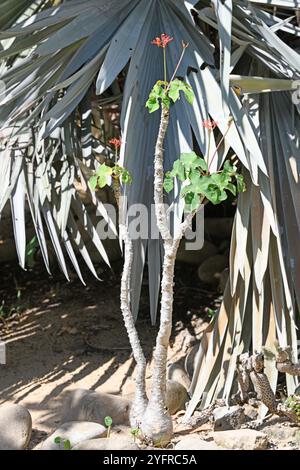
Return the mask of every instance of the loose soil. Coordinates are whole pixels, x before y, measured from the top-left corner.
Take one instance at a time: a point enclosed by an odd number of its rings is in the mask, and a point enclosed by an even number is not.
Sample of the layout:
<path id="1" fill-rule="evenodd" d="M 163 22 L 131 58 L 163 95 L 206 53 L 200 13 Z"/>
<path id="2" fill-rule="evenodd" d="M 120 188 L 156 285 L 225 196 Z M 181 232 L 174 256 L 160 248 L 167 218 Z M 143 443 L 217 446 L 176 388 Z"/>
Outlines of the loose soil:
<path id="1" fill-rule="evenodd" d="M 25 272 L 15 265 L 1 265 L 0 302 L 3 306 L 0 318 L 0 339 L 7 344 L 7 365 L 0 365 L 0 403 L 7 402 L 19 403 L 28 408 L 32 415 L 36 435 L 53 430 L 60 420 L 60 407 L 65 391 L 78 387 L 132 397 L 134 387 L 133 378 L 135 366 L 123 323 L 119 305 L 119 288 L 121 265 L 118 261 L 112 269 L 99 267 L 102 282 L 95 280 L 86 271 L 85 276 L 87 286 L 83 286 L 74 274 L 69 283 L 58 271 L 50 278 L 42 265 L 37 265 L 30 271 Z M 185 355 L 189 345 L 200 333 L 210 320 L 206 313 L 206 308 L 216 308 L 220 302 L 220 294 L 202 287 L 197 279 L 196 267 L 177 265 L 174 325 L 169 354 L 169 362 L 175 362 Z M 152 351 L 158 326 L 151 326 L 149 310 L 148 283 L 146 278 L 143 282 L 140 309 L 137 324 L 148 361 L 147 382 L 151 380 Z"/>

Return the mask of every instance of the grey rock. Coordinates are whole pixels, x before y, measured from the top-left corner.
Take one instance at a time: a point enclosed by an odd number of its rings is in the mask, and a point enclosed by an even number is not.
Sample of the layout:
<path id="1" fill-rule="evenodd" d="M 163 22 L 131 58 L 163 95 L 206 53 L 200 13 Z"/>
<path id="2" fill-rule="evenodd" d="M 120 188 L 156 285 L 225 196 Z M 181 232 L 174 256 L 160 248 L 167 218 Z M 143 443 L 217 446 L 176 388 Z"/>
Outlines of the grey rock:
<path id="1" fill-rule="evenodd" d="M 253 421 L 257 419 L 258 417 L 258 408 L 256 408 L 249 404 L 244 404 L 243 406 L 244 412 L 246 419 L 246 421 Z"/>
<path id="2" fill-rule="evenodd" d="M 63 441 L 69 440 L 72 448 L 81 442 L 89 439 L 98 438 L 106 436 L 107 432 L 106 428 L 102 425 L 97 423 L 80 421 L 66 423 L 61 426 L 52 434 L 44 441 L 40 447 L 41 450 L 64 450 Z M 61 443 L 56 445 L 55 441 L 56 436 L 61 438 Z"/>
<path id="3" fill-rule="evenodd" d="M 129 426 L 121 425 L 117 425 L 112 427 L 110 436 L 111 438 L 114 437 L 118 438 L 122 436 L 127 438 L 132 436 L 131 433 L 132 428 Z"/>
<path id="4" fill-rule="evenodd" d="M 183 438 L 176 444 L 175 449 L 176 450 L 222 450 L 212 441 L 206 441 L 202 439 L 197 435 L 190 435 Z"/>
<path id="5" fill-rule="evenodd" d="M 243 408 L 239 406 L 235 406 L 227 407 L 225 406 L 217 408 L 213 411 L 214 423 L 214 428 L 213 426 L 214 431 L 223 431 L 235 429 L 240 429 L 245 422 L 245 416 Z"/>
<path id="6" fill-rule="evenodd" d="M 213 434 L 213 438 L 216 444 L 223 447 L 228 449 L 239 450 L 263 450 L 267 448 L 268 444 L 268 440 L 267 435 L 259 431 L 248 429 L 240 429 L 238 430 L 233 430 L 214 432 Z"/>
<path id="7" fill-rule="evenodd" d="M 32 429 L 32 419 L 28 410 L 20 404 L 4 404 L 0 406 L 0 450 L 23 450 L 27 448 L 31 437 Z"/>
<path id="8" fill-rule="evenodd" d="M 184 366 L 177 362 L 170 365 L 168 369 L 168 379 L 179 383 L 185 387 L 188 390 L 191 384 L 191 381 L 189 377 L 184 368 Z"/>
<path id="9" fill-rule="evenodd" d="M 166 405 L 171 415 L 175 414 L 179 411 L 185 409 L 185 405 L 189 400 L 189 396 L 186 389 L 183 385 L 176 381 L 172 380 L 168 380 L 166 387 Z"/>
<path id="10" fill-rule="evenodd" d="M 205 261 L 208 258 L 216 254 L 217 254 L 218 250 L 216 246 L 212 243 L 208 241 L 205 241 L 203 247 L 199 250 L 186 250 L 185 245 L 186 241 L 184 239 L 180 245 L 177 255 L 177 261 L 178 261 L 193 265 L 199 265 Z"/>
<path id="11" fill-rule="evenodd" d="M 268 426 L 265 426 L 263 430 L 268 437 L 273 440 L 287 443 L 292 442 L 290 443 L 295 443 L 300 444 L 300 431 L 299 427 L 282 426 L 276 425 L 272 425 Z"/>
<path id="12" fill-rule="evenodd" d="M 120 424 L 129 425 L 129 411 L 131 402 L 125 398 L 114 395 L 108 394 L 82 389 L 77 389 L 69 392 L 64 404 L 62 414 L 62 423 L 73 421 L 88 421 L 100 423 L 104 423 L 105 416 L 111 416 L 114 425 Z"/>
<path id="13" fill-rule="evenodd" d="M 198 270 L 198 276 L 201 281 L 209 284 L 216 285 L 219 283 L 221 274 L 228 265 L 228 260 L 227 256 L 221 254 L 217 254 L 205 260 L 200 266 Z"/>
<path id="14" fill-rule="evenodd" d="M 131 437 L 119 436 L 121 437 L 113 436 L 115 437 L 100 439 L 93 439 L 82 442 L 74 447 L 73 450 L 131 450 L 138 450 L 139 448 L 138 446 Z"/>
<path id="15" fill-rule="evenodd" d="M 199 350 L 199 346 L 200 342 L 198 342 L 193 346 L 192 346 L 188 352 L 187 352 L 185 360 L 185 369 L 189 377 L 193 377 L 193 374 L 196 366 L 197 360 L 197 354 Z"/>

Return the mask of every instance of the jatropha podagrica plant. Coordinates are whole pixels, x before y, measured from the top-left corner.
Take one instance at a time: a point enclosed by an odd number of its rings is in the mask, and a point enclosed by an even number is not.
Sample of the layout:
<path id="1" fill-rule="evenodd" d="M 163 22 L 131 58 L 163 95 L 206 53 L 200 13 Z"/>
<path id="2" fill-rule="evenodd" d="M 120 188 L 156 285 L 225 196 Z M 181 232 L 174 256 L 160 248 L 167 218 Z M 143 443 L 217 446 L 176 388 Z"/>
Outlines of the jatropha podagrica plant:
<path id="1" fill-rule="evenodd" d="M 146 362 L 135 325 L 130 303 L 130 286 L 133 256 L 133 249 L 126 220 L 119 218 L 119 232 L 124 244 L 124 263 L 121 284 L 121 308 L 129 339 L 137 365 L 136 386 L 135 398 L 131 408 L 131 426 L 140 430 L 139 437 L 158 446 L 164 446 L 169 442 L 173 434 L 172 420 L 166 406 L 167 354 L 172 325 L 174 278 L 175 260 L 180 241 L 191 224 L 194 216 L 205 201 L 210 201 L 216 205 L 228 198 L 228 191 L 235 195 L 245 189 L 243 178 L 229 161 L 225 162 L 223 169 L 214 173 L 210 172 L 211 165 L 226 136 L 222 137 L 209 164 L 194 152 L 184 153 L 174 163 L 171 171 L 164 173 L 164 152 L 163 148 L 173 104 L 179 100 L 182 94 L 189 104 L 193 105 L 194 95 L 191 86 L 176 76 L 188 44 L 182 43 L 182 52 L 171 79 L 167 81 L 166 49 L 173 39 L 165 33 L 151 42 L 163 50 L 164 80 L 157 81 L 150 94 L 146 106 L 151 114 L 161 108 L 161 119 L 155 148 L 154 165 L 154 197 L 157 225 L 163 241 L 164 253 L 161 288 L 160 328 L 157 337 L 154 357 L 151 396 L 148 401 L 145 384 Z M 114 146 L 116 158 L 114 166 L 102 164 L 90 181 L 92 189 L 105 187 L 111 180 L 117 202 L 120 208 L 120 181 L 125 184 L 131 182 L 131 174 L 118 163 L 118 150 L 121 145 L 121 139 L 113 139 L 109 142 Z M 185 201 L 186 214 L 175 236 L 172 237 L 169 227 L 166 207 L 164 203 L 164 191 L 169 193 L 173 190 L 175 177 L 182 183 L 181 195 Z M 212 133 L 218 123 L 208 119 L 202 123 Z M 227 133 L 232 122 L 229 120 Z"/>
<path id="2" fill-rule="evenodd" d="M 135 384 L 136 382 L 135 397 L 130 410 L 130 423 L 133 428 L 139 428 L 141 419 L 145 411 L 148 402 L 146 392 L 146 385 L 145 381 L 146 371 L 146 359 L 142 349 L 131 308 L 130 295 L 130 288 L 132 271 L 133 255 L 133 247 L 122 206 L 120 194 L 120 181 L 124 184 L 130 184 L 132 180 L 131 176 L 127 169 L 119 165 L 118 160 L 118 151 L 121 146 L 121 139 L 114 138 L 108 142 L 114 147 L 115 153 L 115 162 L 112 167 L 104 163 L 99 167 L 95 174 L 91 177 L 89 182 L 92 189 L 103 188 L 112 181 L 112 186 L 119 209 L 119 235 L 124 245 L 124 261 L 121 281 L 120 304 L 124 322 L 127 332 L 129 340 L 137 366 Z"/>
<path id="3" fill-rule="evenodd" d="M 163 34 L 151 42 L 162 49 L 164 66 L 164 80 L 156 82 L 145 105 L 151 113 L 161 109 L 161 119 L 155 148 L 154 165 L 154 193 L 155 211 L 158 228 L 163 241 L 164 252 L 161 287 L 160 326 L 156 341 L 153 370 L 151 395 L 141 423 L 141 429 L 144 439 L 149 441 L 158 446 L 163 446 L 170 441 L 173 434 L 173 426 L 171 417 L 166 407 L 167 356 L 172 324 L 174 280 L 174 272 L 176 256 L 180 241 L 191 224 L 194 216 L 206 199 L 216 205 L 226 199 L 228 191 L 235 195 L 239 191 L 244 191 L 244 184 L 243 177 L 237 173 L 237 168 L 226 161 L 223 170 L 214 173 L 210 172 L 211 163 L 217 154 L 218 150 L 226 135 L 226 133 L 221 140 L 209 164 L 194 152 L 182 154 L 179 159 L 175 161 L 172 170 L 164 174 L 164 143 L 169 123 L 170 115 L 173 104 L 179 100 L 182 94 L 189 104 L 193 105 L 194 95 L 191 86 L 180 79 L 175 77 L 188 44 L 182 43 L 182 53 L 170 81 L 167 80 L 166 52 L 168 45 L 174 40 L 170 36 Z M 182 182 L 181 196 L 185 198 L 186 213 L 175 236 L 170 233 L 166 207 L 164 201 L 164 191 L 171 192 L 174 185 L 174 177 Z M 211 133 L 218 124 L 208 119 L 203 124 Z M 230 126 L 229 119 L 228 130 Z"/>

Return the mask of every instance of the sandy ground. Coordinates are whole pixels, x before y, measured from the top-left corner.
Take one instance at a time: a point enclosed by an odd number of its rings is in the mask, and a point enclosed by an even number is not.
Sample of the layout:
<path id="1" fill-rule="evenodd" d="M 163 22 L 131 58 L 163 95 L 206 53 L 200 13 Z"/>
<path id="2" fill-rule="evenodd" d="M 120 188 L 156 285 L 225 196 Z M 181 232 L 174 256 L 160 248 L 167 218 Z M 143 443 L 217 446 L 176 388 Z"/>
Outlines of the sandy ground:
<path id="1" fill-rule="evenodd" d="M 31 272 L 24 273 L 17 266 L 8 266 L 1 270 L 2 276 L 0 292 L 6 314 L 9 309 L 15 310 L 10 319 L 0 321 L 0 336 L 7 346 L 7 365 L 0 365 L 0 403 L 11 402 L 24 404 L 32 414 L 34 430 L 50 432 L 60 420 L 60 408 L 66 391 L 78 387 L 128 396 L 132 396 L 133 391 L 134 363 L 128 342 L 119 307 L 119 282 L 120 266 L 116 265 L 114 273 L 108 269 L 102 268 L 102 282 L 95 281 L 89 277 L 86 288 L 75 278 L 68 284 L 59 273 L 52 278 L 48 278 L 42 267 L 37 267 Z M 178 269 L 175 316 L 173 332 L 169 354 L 169 362 L 175 362 L 185 355 L 187 341 L 193 336 L 197 336 L 209 320 L 205 315 L 205 307 L 213 305 L 218 294 L 201 289 L 195 282 L 191 284 L 190 280 L 195 278 L 194 268 Z M 150 326 L 147 286 L 147 278 L 143 286 L 139 318 L 137 323 L 148 360 L 147 380 L 150 385 L 152 351 L 157 330 L 157 326 Z M 15 296 L 18 291 L 22 292 L 17 301 Z"/>

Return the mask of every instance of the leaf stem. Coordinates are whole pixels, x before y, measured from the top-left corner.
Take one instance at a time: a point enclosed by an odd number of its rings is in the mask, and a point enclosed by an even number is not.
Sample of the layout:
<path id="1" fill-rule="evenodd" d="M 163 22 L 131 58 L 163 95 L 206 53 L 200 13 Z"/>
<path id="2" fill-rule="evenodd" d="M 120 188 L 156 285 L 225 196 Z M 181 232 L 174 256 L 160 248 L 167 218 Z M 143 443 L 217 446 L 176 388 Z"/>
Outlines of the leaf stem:
<path id="1" fill-rule="evenodd" d="M 231 125 L 233 121 L 233 118 L 230 118 L 226 132 L 225 132 L 216 148 L 216 149 L 209 164 L 208 169 L 208 173 L 209 171 L 211 166 L 216 156 L 219 149 L 226 137 L 229 131 Z"/>
<path id="2" fill-rule="evenodd" d="M 209 132 L 208 141 L 208 159 L 210 155 L 211 139 L 211 133 L 213 131 L 209 129 L 208 132 Z M 208 169 L 209 171 L 209 168 Z"/>
<path id="3" fill-rule="evenodd" d="M 186 43 L 182 42 L 182 50 L 181 55 L 177 64 L 174 71 L 168 86 L 166 90 L 167 91 L 169 91 L 170 87 L 171 84 L 175 77 L 183 59 L 184 55 L 186 50 L 189 45 L 189 43 Z"/>
<path id="4" fill-rule="evenodd" d="M 166 84 L 167 80 L 167 66 L 166 53 L 166 49 L 164 46 L 163 50 L 163 54 L 164 70 L 164 81 Z"/>

